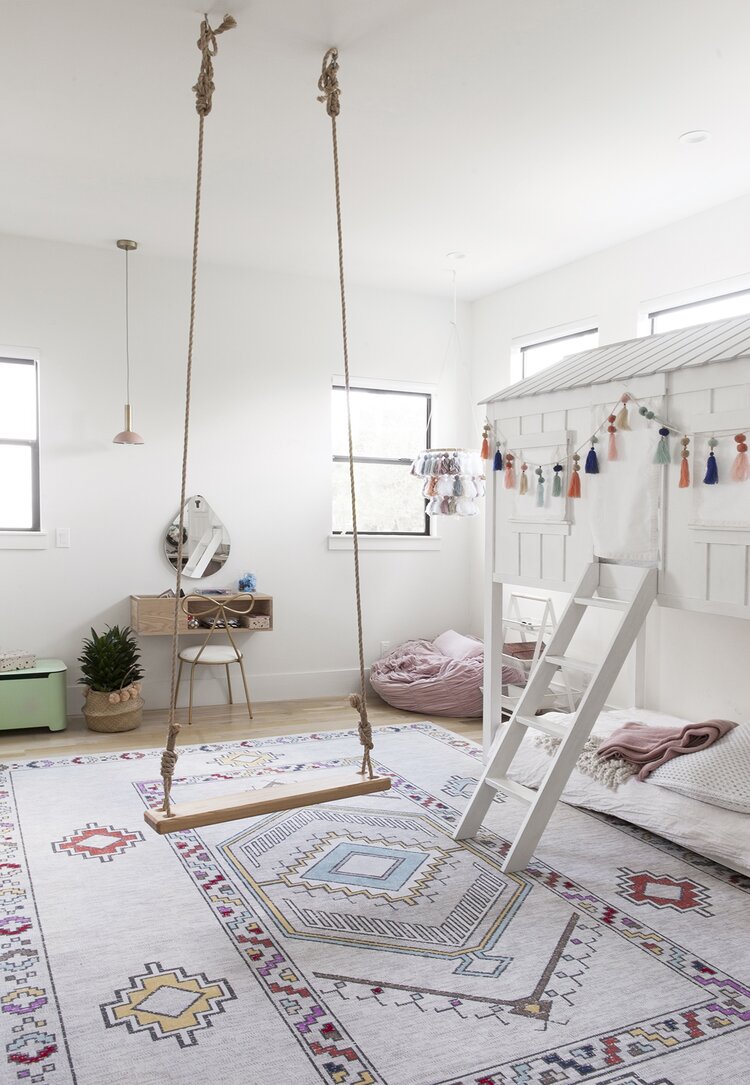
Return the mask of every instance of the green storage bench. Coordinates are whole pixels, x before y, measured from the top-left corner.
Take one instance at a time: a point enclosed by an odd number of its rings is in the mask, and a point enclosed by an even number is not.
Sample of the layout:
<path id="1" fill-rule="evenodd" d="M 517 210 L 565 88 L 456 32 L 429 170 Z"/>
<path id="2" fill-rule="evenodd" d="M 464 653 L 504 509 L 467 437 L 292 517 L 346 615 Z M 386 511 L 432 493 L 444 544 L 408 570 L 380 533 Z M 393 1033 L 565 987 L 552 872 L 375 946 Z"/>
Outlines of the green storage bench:
<path id="1" fill-rule="evenodd" d="M 52 732 L 66 729 L 66 665 L 59 659 L 39 659 L 34 667 L 20 670 L 0 671 L 0 731 L 38 727 L 47 727 Z"/>

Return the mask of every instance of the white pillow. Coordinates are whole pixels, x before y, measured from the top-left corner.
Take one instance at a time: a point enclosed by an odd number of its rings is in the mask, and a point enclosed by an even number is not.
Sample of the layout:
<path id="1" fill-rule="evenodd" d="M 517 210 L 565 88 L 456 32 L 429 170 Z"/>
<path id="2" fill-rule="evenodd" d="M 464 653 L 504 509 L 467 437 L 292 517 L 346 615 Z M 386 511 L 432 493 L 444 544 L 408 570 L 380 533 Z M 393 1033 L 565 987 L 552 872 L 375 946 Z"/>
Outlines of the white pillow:
<path id="1" fill-rule="evenodd" d="M 451 629 L 437 637 L 433 642 L 433 648 L 452 659 L 459 660 L 483 654 L 483 642 L 474 638 L 462 635 Z"/>
<path id="2" fill-rule="evenodd" d="M 708 748 L 695 753 L 681 755 L 667 762 L 658 768 L 647 778 L 647 782 L 659 785 L 686 796 L 719 807 L 744 813 L 750 813 L 750 724 L 746 723 L 737 726 Z"/>

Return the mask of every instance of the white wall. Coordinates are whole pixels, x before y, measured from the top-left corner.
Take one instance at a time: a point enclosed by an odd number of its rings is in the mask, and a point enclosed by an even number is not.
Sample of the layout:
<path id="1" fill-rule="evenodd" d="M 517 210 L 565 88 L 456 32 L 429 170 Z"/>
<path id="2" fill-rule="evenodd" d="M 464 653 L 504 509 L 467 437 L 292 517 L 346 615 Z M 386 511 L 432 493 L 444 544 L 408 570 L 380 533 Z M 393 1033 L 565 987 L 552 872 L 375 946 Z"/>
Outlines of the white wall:
<path id="1" fill-rule="evenodd" d="M 509 384 L 512 339 L 594 317 L 599 328 L 601 345 L 634 337 L 642 330 L 639 321 L 648 300 L 661 299 L 665 305 L 682 302 L 696 287 L 705 287 L 706 295 L 750 285 L 750 197 L 745 197 L 522 283 L 476 302 L 473 307 L 473 389 L 477 401 Z M 732 718 L 750 717 L 750 685 L 746 680 L 750 625 L 740 620 L 661 609 L 652 613 L 648 625 L 647 705 L 697 720 L 722 714 Z M 482 542 L 475 532 L 472 566 L 472 626 L 481 632 L 483 603 L 481 577 L 483 562 Z M 629 689 L 624 679 L 614 690 L 613 703 L 628 705 Z M 575 654 L 583 659 L 587 644 L 578 642 Z"/>
<path id="2" fill-rule="evenodd" d="M 39 551 L 0 550 L 0 644 L 66 660 L 74 684 L 81 638 L 91 626 L 129 622 L 129 594 L 164 591 L 174 575 L 160 548 L 161 536 L 178 505 L 189 270 L 187 263 L 159 260 L 140 250 L 131 257 L 131 343 L 134 426 L 147 440 L 143 447 L 114 446 L 111 437 L 123 426 L 123 258 L 120 251 L 0 237 L 0 346 L 31 346 L 41 351 L 42 514 L 50 548 Z M 206 266 L 201 268 L 188 493 L 203 493 L 228 526 L 233 546 L 228 564 L 206 586 L 234 585 L 244 570 L 256 571 L 260 590 L 274 595 L 275 631 L 251 635 L 245 640 L 253 691 L 257 699 L 287 699 L 349 691 L 357 665 L 351 553 L 327 550 L 330 521 L 330 381 L 342 369 L 337 283 Z M 438 552 L 369 552 L 362 554 L 367 659 L 378 656 L 380 640 L 397 641 L 467 626 L 469 614 L 468 536 L 462 523 L 445 522 Z M 351 287 L 349 293 L 352 372 L 360 376 L 424 382 L 440 380 L 452 308 L 448 300 Z M 456 395 L 456 372 L 451 363 L 444 374 L 436 406 L 434 440 L 453 444 L 465 439 L 468 397 Z M 147 675 L 144 692 L 149 708 L 168 702 L 168 637 L 142 639 Z M 221 703 L 226 693 L 208 667 L 195 679 L 198 703 Z M 54 549 L 54 527 L 70 527 L 71 549 Z M 80 692 L 71 688 L 70 710 L 80 711 Z"/>

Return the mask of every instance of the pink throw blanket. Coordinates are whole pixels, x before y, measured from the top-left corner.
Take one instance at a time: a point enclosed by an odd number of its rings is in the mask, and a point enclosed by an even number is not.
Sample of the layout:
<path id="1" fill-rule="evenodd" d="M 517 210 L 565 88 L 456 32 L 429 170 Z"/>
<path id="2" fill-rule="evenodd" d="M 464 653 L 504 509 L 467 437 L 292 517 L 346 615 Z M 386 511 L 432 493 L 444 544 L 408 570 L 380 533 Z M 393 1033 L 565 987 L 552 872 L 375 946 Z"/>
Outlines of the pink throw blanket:
<path id="1" fill-rule="evenodd" d="M 702 723 L 689 724 L 682 728 L 649 726 L 638 722 L 628 722 L 613 732 L 598 748 L 598 755 L 603 758 L 620 758 L 639 768 L 638 779 L 645 780 L 656 768 L 675 757 L 705 749 L 717 741 L 737 724 L 726 720 L 709 720 Z"/>

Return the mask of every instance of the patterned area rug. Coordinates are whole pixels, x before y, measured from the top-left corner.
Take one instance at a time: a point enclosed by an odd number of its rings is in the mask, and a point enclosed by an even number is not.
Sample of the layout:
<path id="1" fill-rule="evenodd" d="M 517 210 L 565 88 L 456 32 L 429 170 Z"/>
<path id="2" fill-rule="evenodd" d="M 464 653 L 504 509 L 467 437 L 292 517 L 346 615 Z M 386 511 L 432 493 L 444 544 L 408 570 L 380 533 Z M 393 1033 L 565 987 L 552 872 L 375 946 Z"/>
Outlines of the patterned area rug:
<path id="1" fill-rule="evenodd" d="M 524 812 L 515 798 L 496 803 L 477 839 L 459 844 L 450 835 L 480 771 L 479 748 L 438 727 L 424 723 L 377 729 L 376 767 L 394 778 L 391 792 L 159 838 L 142 821 L 143 808 L 159 803 L 158 752 L 139 752 L 0 765 L 0 1037 L 6 1062 L 0 1080 L 27 1085 L 151 1085 L 168 1082 L 244 1085 L 556 1085 L 589 1081 L 610 1085 L 699 1085 L 750 1080 L 750 882 L 650 835 L 560 806 L 528 871 L 504 876 L 499 864 Z M 357 763 L 358 747 L 353 733 L 333 733 L 188 747 L 179 761 L 175 800 L 202 798 L 244 788 L 270 788 L 305 769 Z"/>

